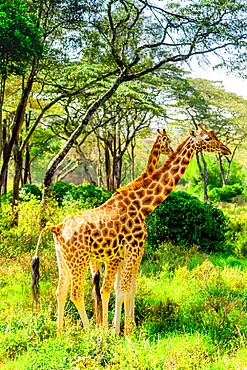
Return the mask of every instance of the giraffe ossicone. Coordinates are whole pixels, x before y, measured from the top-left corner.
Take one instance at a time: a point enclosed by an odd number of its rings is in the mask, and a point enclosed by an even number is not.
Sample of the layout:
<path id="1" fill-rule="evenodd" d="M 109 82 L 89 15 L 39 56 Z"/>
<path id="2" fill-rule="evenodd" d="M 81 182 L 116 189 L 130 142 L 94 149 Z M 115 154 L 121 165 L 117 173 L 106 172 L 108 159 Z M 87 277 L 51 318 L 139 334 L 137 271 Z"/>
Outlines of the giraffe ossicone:
<path id="1" fill-rule="evenodd" d="M 58 330 L 62 330 L 64 309 L 69 284 L 71 280 L 71 298 L 78 310 L 85 328 L 88 324 L 84 301 L 84 293 L 85 277 L 90 261 L 106 262 L 106 272 L 107 280 L 102 291 L 102 298 L 103 306 L 109 299 L 109 293 L 121 262 L 121 272 L 117 282 L 116 291 L 116 300 L 114 326 L 116 334 L 120 331 L 121 308 L 124 303 L 125 319 L 125 334 L 129 333 L 132 327 L 131 306 L 131 300 L 136 290 L 136 281 L 138 270 L 144 251 L 144 241 L 146 236 L 145 219 L 156 207 L 166 199 L 182 177 L 194 154 L 201 150 L 212 152 L 219 152 L 227 155 L 232 152 L 216 137 L 212 131 L 208 131 L 201 125 L 199 130 L 195 131 L 182 142 L 163 165 L 150 176 L 121 188 L 107 201 L 101 207 L 67 216 L 59 225 L 43 229 L 42 234 L 49 229 L 54 235 L 59 271 L 59 278 L 57 291 L 58 309 Z M 38 246 L 37 244 L 35 260 L 38 261 Z M 107 270 L 110 264 L 111 269 Z"/>

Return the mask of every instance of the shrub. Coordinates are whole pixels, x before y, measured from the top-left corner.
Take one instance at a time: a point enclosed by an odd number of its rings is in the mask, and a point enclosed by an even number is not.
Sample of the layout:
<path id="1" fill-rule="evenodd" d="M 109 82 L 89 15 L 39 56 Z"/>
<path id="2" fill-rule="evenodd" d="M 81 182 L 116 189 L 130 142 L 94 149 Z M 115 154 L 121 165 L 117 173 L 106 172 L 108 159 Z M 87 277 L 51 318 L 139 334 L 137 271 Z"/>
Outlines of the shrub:
<path id="1" fill-rule="evenodd" d="M 40 189 L 37 185 L 33 184 L 26 184 L 21 187 L 19 197 L 20 195 L 20 201 L 28 201 L 32 198 L 30 197 L 34 197 L 39 200 L 40 200 L 42 196 L 42 193 Z"/>
<path id="2" fill-rule="evenodd" d="M 59 205 L 62 205 L 63 199 L 67 193 L 73 189 L 74 185 L 65 183 L 66 182 L 61 181 L 57 181 L 52 184 L 51 189 L 53 198 L 56 199 Z"/>
<path id="3" fill-rule="evenodd" d="M 146 221 L 148 235 L 147 242 L 152 248 L 157 248 L 160 243 L 165 241 L 169 241 L 176 245 L 182 245 L 190 247 L 197 244 L 201 250 L 209 252 L 225 250 L 225 234 L 228 229 L 228 219 L 220 209 L 214 207 L 209 203 L 203 203 L 198 198 L 181 191 L 173 193 L 158 207 L 148 217 Z"/>
<path id="4" fill-rule="evenodd" d="M 65 201 L 75 200 L 79 202 L 80 203 L 82 203 L 84 208 L 90 208 L 97 207 L 104 203 L 105 201 L 109 199 L 113 192 L 107 190 L 103 188 L 91 185 L 78 185 L 80 186 L 75 186 L 65 195 L 64 200 Z"/>
<path id="5" fill-rule="evenodd" d="M 242 185 L 238 184 L 234 184 L 232 185 L 227 185 L 223 187 L 219 188 L 213 188 L 209 193 L 209 199 L 213 200 L 214 201 L 231 202 L 233 198 L 243 193 L 244 188 Z"/>
<path id="6" fill-rule="evenodd" d="M 109 199 L 113 192 L 107 190 L 103 188 L 92 185 L 81 185 L 77 186 L 60 181 L 58 181 L 52 184 L 52 192 L 53 196 L 57 201 L 60 206 L 67 202 L 71 202 L 71 200 L 76 201 L 84 207 L 82 208 L 93 208 L 99 206 L 104 203 L 108 199 Z"/>

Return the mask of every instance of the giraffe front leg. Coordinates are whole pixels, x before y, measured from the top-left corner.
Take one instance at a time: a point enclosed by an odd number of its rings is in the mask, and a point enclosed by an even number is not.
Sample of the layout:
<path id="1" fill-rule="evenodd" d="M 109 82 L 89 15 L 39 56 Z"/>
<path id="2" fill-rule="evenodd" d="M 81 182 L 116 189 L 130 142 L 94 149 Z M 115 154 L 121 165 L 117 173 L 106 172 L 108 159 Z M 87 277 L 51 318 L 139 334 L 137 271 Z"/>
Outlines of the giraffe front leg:
<path id="1" fill-rule="evenodd" d="M 137 278 L 134 278 L 131 285 L 131 294 L 130 307 L 129 314 L 131 319 L 133 323 L 134 326 L 135 324 L 135 303 L 136 287 L 136 282 Z"/>
<path id="2" fill-rule="evenodd" d="M 138 271 L 140 263 L 140 259 L 138 259 L 134 267 L 133 271 L 133 275 L 131 285 L 131 292 L 130 309 L 130 316 L 133 325 L 137 325 L 135 323 L 135 297 L 137 289 L 137 281 Z M 143 250 L 141 254 L 140 252 L 141 257 L 143 254 Z"/>
<path id="3" fill-rule="evenodd" d="M 105 263 L 105 274 L 101 291 L 102 302 L 103 314 L 103 324 L 106 328 L 108 325 L 108 310 L 110 294 L 110 291 L 114 282 L 115 277 L 119 268 L 119 265 L 121 261 L 120 259 L 118 259 Z"/>
<path id="4" fill-rule="evenodd" d="M 115 334 L 119 334 L 120 332 L 120 327 L 121 313 L 122 305 L 124 301 L 125 295 L 125 293 L 119 290 L 117 290 L 116 295 L 115 307 L 114 324 L 114 332 Z"/>
<path id="5" fill-rule="evenodd" d="M 131 255 L 124 261 L 124 265 L 121 271 L 120 281 L 117 293 L 120 295 L 122 291 L 124 298 L 125 320 L 124 332 L 127 336 L 131 331 L 134 324 L 134 302 L 136 290 L 136 282 L 138 269 L 141 261 L 142 255 L 142 250 L 140 249 L 136 259 L 136 255 Z"/>

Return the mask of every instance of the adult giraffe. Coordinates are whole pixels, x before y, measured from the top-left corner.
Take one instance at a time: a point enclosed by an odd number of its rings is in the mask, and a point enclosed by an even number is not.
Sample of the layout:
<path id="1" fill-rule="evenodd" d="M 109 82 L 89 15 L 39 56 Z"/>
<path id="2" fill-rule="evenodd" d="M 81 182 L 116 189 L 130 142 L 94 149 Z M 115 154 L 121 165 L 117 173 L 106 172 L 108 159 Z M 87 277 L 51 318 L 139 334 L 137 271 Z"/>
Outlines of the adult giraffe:
<path id="1" fill-rule="evenodd" d="M 171 140 L 168 135 L 164 128 L 161 132 L 158 128 L 157 132 L 157 136 L 155 141 L 151 140 L 146 140 L 150 143 L 154 143 L 149 156 L 145 171 L 131 184 L 139 182 L 152 175 L 157 169 L 161 153 L 168 156 L 174 152 L 171 146 Z M 95 260 L 90 262 L 90 268 L 94 283 L 94 296 L 95 310 L 96 324 L 99 325 L 102 323 L 102 315 L 103 317 L 103 325 L 106 326 L 108 325 L 108 307 L 104 306 L 103 315 L 102 312 L 102 306 L 101 293 L 99 285 L 100 277 L 100 270 L 101 262 Z M 134 322 L 134 294 L 131 300 L 131 313 L 132 319 Z M 120 266 L 117 272 L 116 279 L 116 284 L 119 279 L 120 273 Z M 105 281 L 104 279 L 103 286 L 104 286 Z M 109 302 L 109 296 L 108 299 Z"/>
<path id="2" fill-rule="evenodd" d="M 199 124 L 199 131 L 194 131 L 179 145 L 177 149 L 160 168 L 149 177 L 137 183 L 132 183 L 118 190 L 116 194 L 101 206 L 95 209 L 68 216 L 58 225 L 45 228 L 41 233 L 39 240 L 45 231 L 50 230 L 53 234 L 55 242 L 59 269 L 59 279 L 57 291 L 58 307 L 58 331 L 62 330 L 63 323 L 64 309 L 69 283 L 71 280 L 71 298 L 78 310 L 84 326 L 89 325 L 84 303 L 84 291 L 85 275 L 91 260 L 101 261 L 106 263 L 105 277 L 102 290 L 103 311 L 105 306 L 108 307 L 109 293 L 119 267 L 121 259 L 123 260 L 120 277 L 116 289 L 116 303 L 114 325 L 116 334 L 120 331 L 120 325 L 121 307 L 124 302 L 125 314 L 125 334 L 128 334 L 131 328 L 131 311 L 130 306 L 133 288 L 135 292 L 135 283 L 144 248 L 144 241 L 146 236 L 145 219 L 156 207 L 166 199 L 182 177 L 194 154 L 201 150 L 209 152 L 219 152 L 227 155 L 232 152 L 219 140 L 212 131 L 208 131 Z M 38 264 L 38 245 L 32 263 L 34 271 Z M 35 274 L 33 274 L 33 284 L 35 284 Z"/>

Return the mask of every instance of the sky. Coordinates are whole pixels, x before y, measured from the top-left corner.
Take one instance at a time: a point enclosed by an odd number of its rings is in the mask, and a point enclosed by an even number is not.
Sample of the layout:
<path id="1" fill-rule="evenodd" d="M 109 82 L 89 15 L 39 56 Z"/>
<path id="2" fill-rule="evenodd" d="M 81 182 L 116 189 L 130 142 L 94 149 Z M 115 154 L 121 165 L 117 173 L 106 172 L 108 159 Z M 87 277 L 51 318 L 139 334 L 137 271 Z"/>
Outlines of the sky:
<path id="1" fill-rule="evenodd" d="M 235 93 L 240 96 L 241 96 L 245 99 L 247 99 L 247 79 L 243 79 L 235 77 L 234 75 L 230 75 L 223 70 L 213 70 L 213 68 L 209 66 L 205 66 L 201 67 L 194 63 L 193 67 L 193 71 L 191 71 L 191 73 L 192 77 L 196 77 L 215 81 L 222 81 L 226 91 Z"/>

